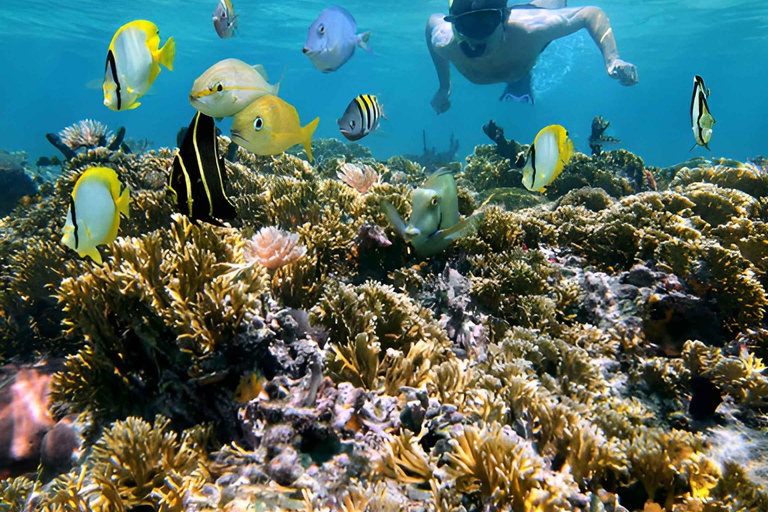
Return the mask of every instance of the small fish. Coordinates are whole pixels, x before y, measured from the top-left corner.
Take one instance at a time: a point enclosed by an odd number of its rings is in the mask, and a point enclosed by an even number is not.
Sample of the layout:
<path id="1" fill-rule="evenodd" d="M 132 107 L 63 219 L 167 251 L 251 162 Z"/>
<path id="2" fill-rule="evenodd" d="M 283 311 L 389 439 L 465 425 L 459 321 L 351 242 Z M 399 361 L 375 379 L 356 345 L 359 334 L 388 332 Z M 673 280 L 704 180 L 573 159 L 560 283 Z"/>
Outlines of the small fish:
<path id="1" fill-rule="evenodd" d="M 531 147 L 523 172 L 522 184 L 530 191 L 544 192 L 546 187 L 555 180 L 574 154 L 574 148 L 571 140 L 568 136 L 568 132 L 561 125 L 550 125 L 541 130 L 537 135 Z"/>
<path id="2" fill-rule="evenodd" d="M 311 138 L 319 122 L 318 118 L 301 128 L 298 113 L 294 107 L 276 96 L 266 95 L 258 99 L 239 113 L 234 117 L 231 132 L 232 140 L 244 148 L 258 155 L 277 155 L 297 144 L 302 144 L 307 153 L 310 162 L 313 161 L 311 146 Z"/>
<path id="3" fill-rule="evenodd" d="M 70 197 L 70 203 L 63 232 L 62 243 L 68 247 L 76 250 L 81 257 L 89 256 L 95 263 L 102 264 L 102 259 L 96 247 L 102 244 L 108 244 L 115 240 L 119 229 L 121 215 L 129 217 L 130 192 L 127 186 L 121 183 L 116 172 L 110 168 L 100 167 L 93 167 L 86 170 L 77 181 Z"/>
<path id="4" fill-rule="evenodd" d="M 261 65 L 252 66 L 237 59 L 225 59 L 213 65 L 195 80 L 189 97 L 189 101 L 195 109 L 213 118 L 221 118 L 234 116 L 257 99 L 267 94 L 277 95 L 280 87 L 280 82 L 274 85 L 269 84 L 266 72 Z"/>
<path id="5" fill-rule="evenodd" d="M 361 139 L 379 127 L 380 118 L 386 118 L 376 96 L 370 95 L 359 95 L 350 103 L 342 117 L 337 122 L 341 132 L 349 141 L 356 141 Z"/>
<path id="6" fill-rule="evenodd" d="M 266 379 L 255 372 L 242 378 L 234 394 L 234 398 L 238 403 L 245 404 L 258 397 L 262 393 Z"/>
<path id="7" fill-rule="evenodd" d="M 160 64 L 172 71 L 175 54 L 175 41 L 170 37 L 164 46 L 158 50 L 160 41 L 158 27 L 149 21 L 137 20 L 122 26 L 116 33 L 111 41 L 107 55 L 103 85 L 104 103 L 110 110 L 119 111 L 134 109 L 141 104 L 136 101 L 147 93 L 161 70 Z"/>
<path id="8" fill-rule="evenodd" d="M 447 248 L 451 241 L 467 235 L 474 231 L 482 220 L 484 212 L 480 211 L 462 220 L 459 213 L 456 183 L 450 169 L 440 169 L 431 175 L 420 188 L 414 190 L 412 200 L 412 212 L 408 224 L 402 220 L 394 206 L 385 200 L 380 204 L 390 223 L 400 236 L 411 243 L 416 251 L 422 258 L 440 253 Z"/>
<path id="9" fill-rule="evenodd" d="M 705 85 L 702 77 L 696 75 L 694 79 L 694 85 L 690 111 L 691 117 L 692 128 L 696 142 L 691 149 L 692 151 L 697 145 L 705 147 L 709 151 L 708 143 L 711 139 L 713 127 L 715 121 L 710 112 L 707 100 L 710 94 L 710 90 Z"/>
<path id="10" fill-rule="evenodd" d="M 357 25 L 353 16 L 346 10 L 337 6 L 331 6 L 324 10 L 309 28 L 309 33 L 302 52 L 309 57 L 315 67 L 324 73 L 329 73 L 337 70 L 353 56 L 357 45 L 372 54 L 366 44 L 369 39 L 371 33 L 357 34 Z"/>
<path id="11" fill-rule="evenodd" d="M 226 179 L 225 163 L 218 153 L 217 131 L 212 118 L 198 112 L 190 123 L 179 150 L 174 159 L 168 187 L 171 198 L 177 205 L 178 211 L 190 218 L 220 225 L 220 219 L 233 219 L 238 216 L 235 208 L 225 191 Z"/>
<path id="12" fill-rule="evenodd" d="M 224 39 L 232 37 L 234 35 L 237 28 L 237 23 L 238 15 L 234 13 L 233 3 L 229 0 L 220 0 L 213 14 L 213 23 L 216 31 L 220 38 Z"/>

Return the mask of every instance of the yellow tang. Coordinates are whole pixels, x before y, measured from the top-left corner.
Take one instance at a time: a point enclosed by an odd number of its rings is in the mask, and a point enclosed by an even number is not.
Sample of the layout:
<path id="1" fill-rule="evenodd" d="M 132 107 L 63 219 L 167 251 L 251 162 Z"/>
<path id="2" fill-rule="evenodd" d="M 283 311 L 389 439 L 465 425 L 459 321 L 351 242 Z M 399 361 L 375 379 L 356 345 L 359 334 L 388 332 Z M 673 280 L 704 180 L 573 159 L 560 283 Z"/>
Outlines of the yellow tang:
<path id="1" fill-rule="evenodd" d="M 108 244 L 115 240 L 118 232 L 121 215 L 129 217 L 129 189 L 121 183 L 115 171 L 104 167 L 93 167 L 85 171 L 78 180 L 72 192 L 62 239 L 63 244 L 77 251 L 81 257 L 88 256 L 97 263 L 102 264 L 102 259 L 96 247 L 102 244 Z"/>
<path id="2" fill-rule="evenodd" d="M 119 111 L 134 109 L 141 104 L 136 101 L 146 93 L 160 72 L 160 64 L 172 71 L 175 54 L 175 41 L 170 37 L 165 45 L 159 49 L 160 38 L 157 26 L 149 21 L 137 20 L 122 26 L 115 34 L 110 44 L 107 56 L 103 83 L 104 103 L 110 110 Z"/>
<path id="3" fill-rule="evenodd" d="M 232 140 L 249 151 L 259 155 L 277 155 L 297 144 L 302 144 L 311 163 L 313 159 L 311 149 L 311 138 L 319 122 L 318 118 L 301 128 L 298 113 L 294 107 L 276 96 L 266 94 L 234 116 L 231 132 Z"/>
<path id="4" fill-rule="evenodd" d="M 573 144 L 565 128 L 559 125 L 550 125 L 541 130 L 537 135 L 530 150 L 526 164 L 523 170 L 523 176 L 522 183 L 528 190 L 540 192 L 544 192 L 546 187 L 555 180 L 573 156 L 574 152 Z"/>

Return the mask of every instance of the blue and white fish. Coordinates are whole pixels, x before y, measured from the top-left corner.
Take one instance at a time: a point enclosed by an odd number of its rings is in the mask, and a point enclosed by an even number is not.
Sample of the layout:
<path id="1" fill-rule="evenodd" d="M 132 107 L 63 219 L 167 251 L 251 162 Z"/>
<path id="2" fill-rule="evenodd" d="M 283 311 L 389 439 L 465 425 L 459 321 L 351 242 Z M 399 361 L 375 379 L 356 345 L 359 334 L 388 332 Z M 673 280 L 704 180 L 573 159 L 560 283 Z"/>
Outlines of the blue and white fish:
<path id="1" fill-rule="evenodd" d="M 213 23 L 216 31 L 220 38 L 225 39 L 233 36 L 237 27 L 237 21 L 238 15 L 234 13 L 234 8 L 232 2 L 229 0 L 220 0 L 213 14 Z"/>
<path id="2" fill-rule="evenodd" d="M 307 55 L 315 67 L 324 73 L 329 73 L 337 70 L 353 56 L 357 45 L 371 53 L 366 43 L 369 39 L 370 33 L 357 34 L 357 25 L 353 16 L 346 10 L 337 6 L 332 6 L 325 9 L 310 27 L 308 37 L 302 52 Z"/>

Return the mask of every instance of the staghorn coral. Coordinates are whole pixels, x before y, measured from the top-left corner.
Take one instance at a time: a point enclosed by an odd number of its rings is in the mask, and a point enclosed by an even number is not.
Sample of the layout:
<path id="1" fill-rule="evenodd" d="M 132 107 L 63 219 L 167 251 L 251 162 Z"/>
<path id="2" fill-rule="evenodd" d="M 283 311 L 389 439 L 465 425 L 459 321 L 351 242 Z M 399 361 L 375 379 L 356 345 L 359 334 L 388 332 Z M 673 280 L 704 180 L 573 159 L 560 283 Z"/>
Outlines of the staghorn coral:
<path id="1" fill-rule="evenodd" d="M 28 497 L 34 486 L 34 482 L 23 476 L 10 479 L 0 480 L 0 508 L 8 512 L 22 512 L 25 508 Z"/>
<path id="2" fill-rule="evenodd" d="M 379 182 L 379 176 L 373 168 L 367 165 L 360 166 L 355 164 L 346 163 L 341 166 L 341 170 L 337 172 L 338 178 L 361 194 L 365 194 L 370 190 L 371 186 Z"/>
<path id="3" fill-rule="evenodd" d="M 258 263 L 271 270 L 279 268 L 290 264 L 303 257 L 307 251 L 306 247 L 298 244 L 299 235 L 282 231 L 274 227 L 264 227 L 245 244 L 244 255 L 246 263 Z"/>

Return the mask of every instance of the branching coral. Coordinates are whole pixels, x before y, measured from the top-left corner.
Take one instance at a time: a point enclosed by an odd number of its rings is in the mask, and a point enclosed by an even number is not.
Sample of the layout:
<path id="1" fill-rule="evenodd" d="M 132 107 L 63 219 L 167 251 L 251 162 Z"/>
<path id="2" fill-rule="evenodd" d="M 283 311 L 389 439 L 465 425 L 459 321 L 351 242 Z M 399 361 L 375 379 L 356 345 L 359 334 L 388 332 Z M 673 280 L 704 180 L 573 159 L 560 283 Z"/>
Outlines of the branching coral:
<path id="1" fill-rule="evenodd" d="M 362 166 L 350 163 L 346 163 L 341 166 L 341 170 L 337 172 L 338 178 L 361 194 L 365 194 L 375 184 L 379 182 L 379 174 L 371 167 L 364 164 Z"/>
<path id="2" fill-rule="evenodd" d="M 92 148 L 106 146 L 107 142 L 113 135 L 106 125 L 90 119 L 86 119 L 65 128 L 59 134 L 60 139 L 70 148 L 75 151 L 83 147 L 91 149 Z"/>

